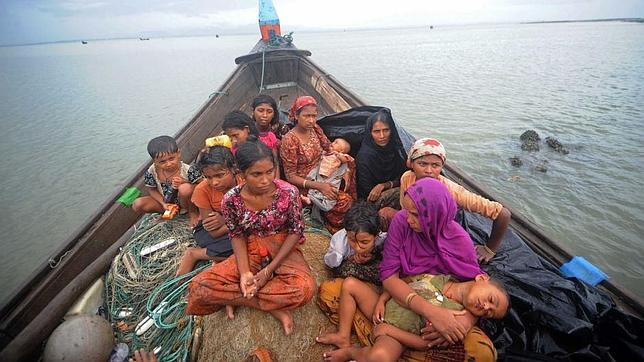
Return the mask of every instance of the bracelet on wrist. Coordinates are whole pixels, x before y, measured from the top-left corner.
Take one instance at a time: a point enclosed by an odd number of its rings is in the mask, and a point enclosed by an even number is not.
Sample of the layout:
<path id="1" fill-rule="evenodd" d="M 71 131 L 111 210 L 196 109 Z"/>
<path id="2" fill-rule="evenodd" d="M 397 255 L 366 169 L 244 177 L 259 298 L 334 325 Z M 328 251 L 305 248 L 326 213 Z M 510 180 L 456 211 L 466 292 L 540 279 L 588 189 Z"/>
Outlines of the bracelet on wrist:
<path id="1" fill-rule="evenodd" d="M 411 308 L 410 304 L 413 299 L 414 298 L 419 295 L 415 292 L 411 292 L 413 293 L 409 293 L 405 299 L 405 303 L 407 307 L 407 308 Z"/>

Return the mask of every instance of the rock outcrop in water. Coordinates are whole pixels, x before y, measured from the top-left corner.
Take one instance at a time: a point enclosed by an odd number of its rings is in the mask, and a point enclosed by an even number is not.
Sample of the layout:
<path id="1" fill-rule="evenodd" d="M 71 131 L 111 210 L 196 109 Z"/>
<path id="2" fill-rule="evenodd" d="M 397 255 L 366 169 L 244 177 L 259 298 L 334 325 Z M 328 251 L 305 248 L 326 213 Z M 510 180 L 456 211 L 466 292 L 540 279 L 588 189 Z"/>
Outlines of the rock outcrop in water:
<path id="1" fill-rule="evenodd" d="M 540 138 L 537 132 L 533 130 L 527 130 L 519 137 L 522 142 L 521 149 L 527 151 L 539 151 L 539 144 Z"/>
<path id="2" fill-rule="evenodd" d="M 540 150 L 540 143 L 541 139 L 538 133 L 534 130 L 527 130 L 520 135 L 521 145 L 521 149 L 525 151 L 532 152 Z M 548 171 L 548 165 L 549 161 L 546 159 L 538 160 L 536 155 L 534 156 L 526 156 L 526 160 L 528 167 L 536 171 L 544 173 Z M 555 151 L 565 155 L 569 154 L 569 149 L 562 145 L 560 141 L 554 137 L 547 136 L 545 139 L 546 144 Z M 510 164 L 516 168 L 523 166 L 524 162 L 519 156 L 514 156 L 509 158 Z"/>
<path id="3" fill-rule="evenodd" d="M 546 137 L 545 140 L 548 146 L 552 148 L 557 152 L 559 152 L 565 155 L 569 153 L 569 150 L 562 145 L 556 138 L 552 137 Z"/>

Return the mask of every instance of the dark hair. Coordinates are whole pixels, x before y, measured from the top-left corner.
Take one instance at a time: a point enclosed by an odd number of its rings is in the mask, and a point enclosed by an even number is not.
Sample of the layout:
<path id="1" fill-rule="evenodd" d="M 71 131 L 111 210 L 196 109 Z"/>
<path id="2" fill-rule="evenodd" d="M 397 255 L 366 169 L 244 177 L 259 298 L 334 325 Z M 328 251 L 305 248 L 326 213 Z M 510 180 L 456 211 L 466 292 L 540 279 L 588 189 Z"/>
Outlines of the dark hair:
<path id="1" fill-rule="evenodd" d="M 511 307 L 511 300 L 509 294 L 506 289 L 504 285 L 500 280 L 491 278 L 490 276 L 489 282 L 496 287 L 505 295 L 508 302 L 508 307 L 507 305 L 506 313 L 501 317 L 505 316 Z"/>
<path id="2" fill-rule="evenodd" d="M 375 204 L 365 201 L 356 201 L 346 213 L 344 217 L 344 227 L 347 231 L 362 232 L 366 232 L 372 235 L 378 235 L 380 231 L 380 224 L 379 220 L 378 209 Z"/>
<path id="3" fill-rule="evenodd" d="M 246 113 L 236 110 L 225 115 L 224 120 L 222 127 L 225 130 L 230 128 L 234 128 L 241 129 L 248 128 L 250 135 L 258 136 L 259 132 L 253 119 L 251 119 Z"/>
<path id="4" fill-rule="evenodd" d="M 378 121 L 385 123 L 393 130 L 395 126 L 392 115 L 389 110 L 382 109 L 368 117 L 366 124 L 366 130 L 370 133 L 373 128 L 374 124 Z"/>
<path id="5" fill-rule="evenodd" d="M 148 142 L 147 150 L 152 159 L 155 159 L 161 155 L 171 153 L 175 153 L 179 151 L 178 146 L 174 138 L 169 136 L 160 136 L 154 138 Z"/>
<path id="6" fill-rule="evenodd" d="M 229 169 L 235 169 L 235 160 L 233 155 L 231 151 L 226 147 L 217 145 L 205 149 L 200 152 L 197 158 L 195 163 L 198 169 L 202 171 L 204 168 L 212 166 L 220 165 L 225 167 Z"/>
<path id="7" fill-rule="evenodd" d="M 252 141 L 250 140 L 238 146 L 235 156 L 237 165 L 242 172 L 246 171 L 249 168 L 255 163 L 260 160 L 269 159 L 275 164 L 275 159 L 274 161 L 272 150 L 266 146 L 263 142 L 256 140 Z"/>
<path id="8" fill-rule="evenodd" d="M 270 122 L 271 126 L 277 124 L 279 120 L 279 113 L 276 101 L 270 96 L 266 94 L 261 94 L 254 98 L 251 107 L 254 112 L 255 108 L 261 104 L 269 104 L 272 108 L 274 112 L 273 118 Z"/>

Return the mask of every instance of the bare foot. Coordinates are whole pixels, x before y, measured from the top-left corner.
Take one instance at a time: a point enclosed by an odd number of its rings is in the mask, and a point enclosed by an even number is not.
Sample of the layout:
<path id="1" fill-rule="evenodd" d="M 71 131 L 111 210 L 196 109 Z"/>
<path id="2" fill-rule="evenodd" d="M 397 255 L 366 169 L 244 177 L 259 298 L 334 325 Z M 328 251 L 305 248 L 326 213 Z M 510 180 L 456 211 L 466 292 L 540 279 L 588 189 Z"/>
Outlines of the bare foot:
<path id="1" fill-rule="evenodd" d="M 352 359 L 351 354 L 352 356 L 352 348 L 344 348 L 340 349 L 324 352 L 323 357 L 324 361 L 337 362 L 343 362 L 348 361 Z"/>
<path id="2" fill-rule="evenodd" d="M 293 318 L 291 312 L 287 310 L 274 310 L 268 312 L 281 323 L 283 327 L 285 335 L 289 335 L 293 332 L 294 326 Z"/>
<path id="3" fill-rule="evenodd" d="M 336 332 L 332 333 L 326 333 L 319 335 L 321 336 L 316 337 L 316 342 L 329 345 L 334 345 L 340 348 L 347 348 L 351 346 L 350 340 L 350 336 L 343 336 Z"/>
<path id="4" fill-rule="evenodd" d="M 225 305 L 225 307 L 227 319 L 232 320 L 235 318 L 234 311 L 234 306 L 230 305 Z"/>
<path id="5" fill-rule="evenodd" d="M 199 214 L 192 211 L 190 211 L 189 214 L 189 225 L 191 229 L 195 227 L 199 221 Z"/>

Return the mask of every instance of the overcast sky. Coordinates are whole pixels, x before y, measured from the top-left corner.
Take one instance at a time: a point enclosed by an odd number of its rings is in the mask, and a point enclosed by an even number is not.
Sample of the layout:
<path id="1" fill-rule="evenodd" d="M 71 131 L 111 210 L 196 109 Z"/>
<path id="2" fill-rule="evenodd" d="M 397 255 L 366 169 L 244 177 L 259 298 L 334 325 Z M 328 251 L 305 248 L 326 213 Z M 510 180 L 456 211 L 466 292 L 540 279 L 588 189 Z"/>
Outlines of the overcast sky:
<path id="1" fill-rule="evenodd" d="M 163 1 L 139 0 L 0 0 L 0 44 L 15 44 L 82 39 L 152 36 L 199 35 L 219 33 L 235 33 L 255 31 L 257 26 L 258 0 L 167 0 Z M 634 17 L 644 17 L 644 0 L 316 0 L 273 0 L 284 30 L 342 29 L 478 23 Z"/>

